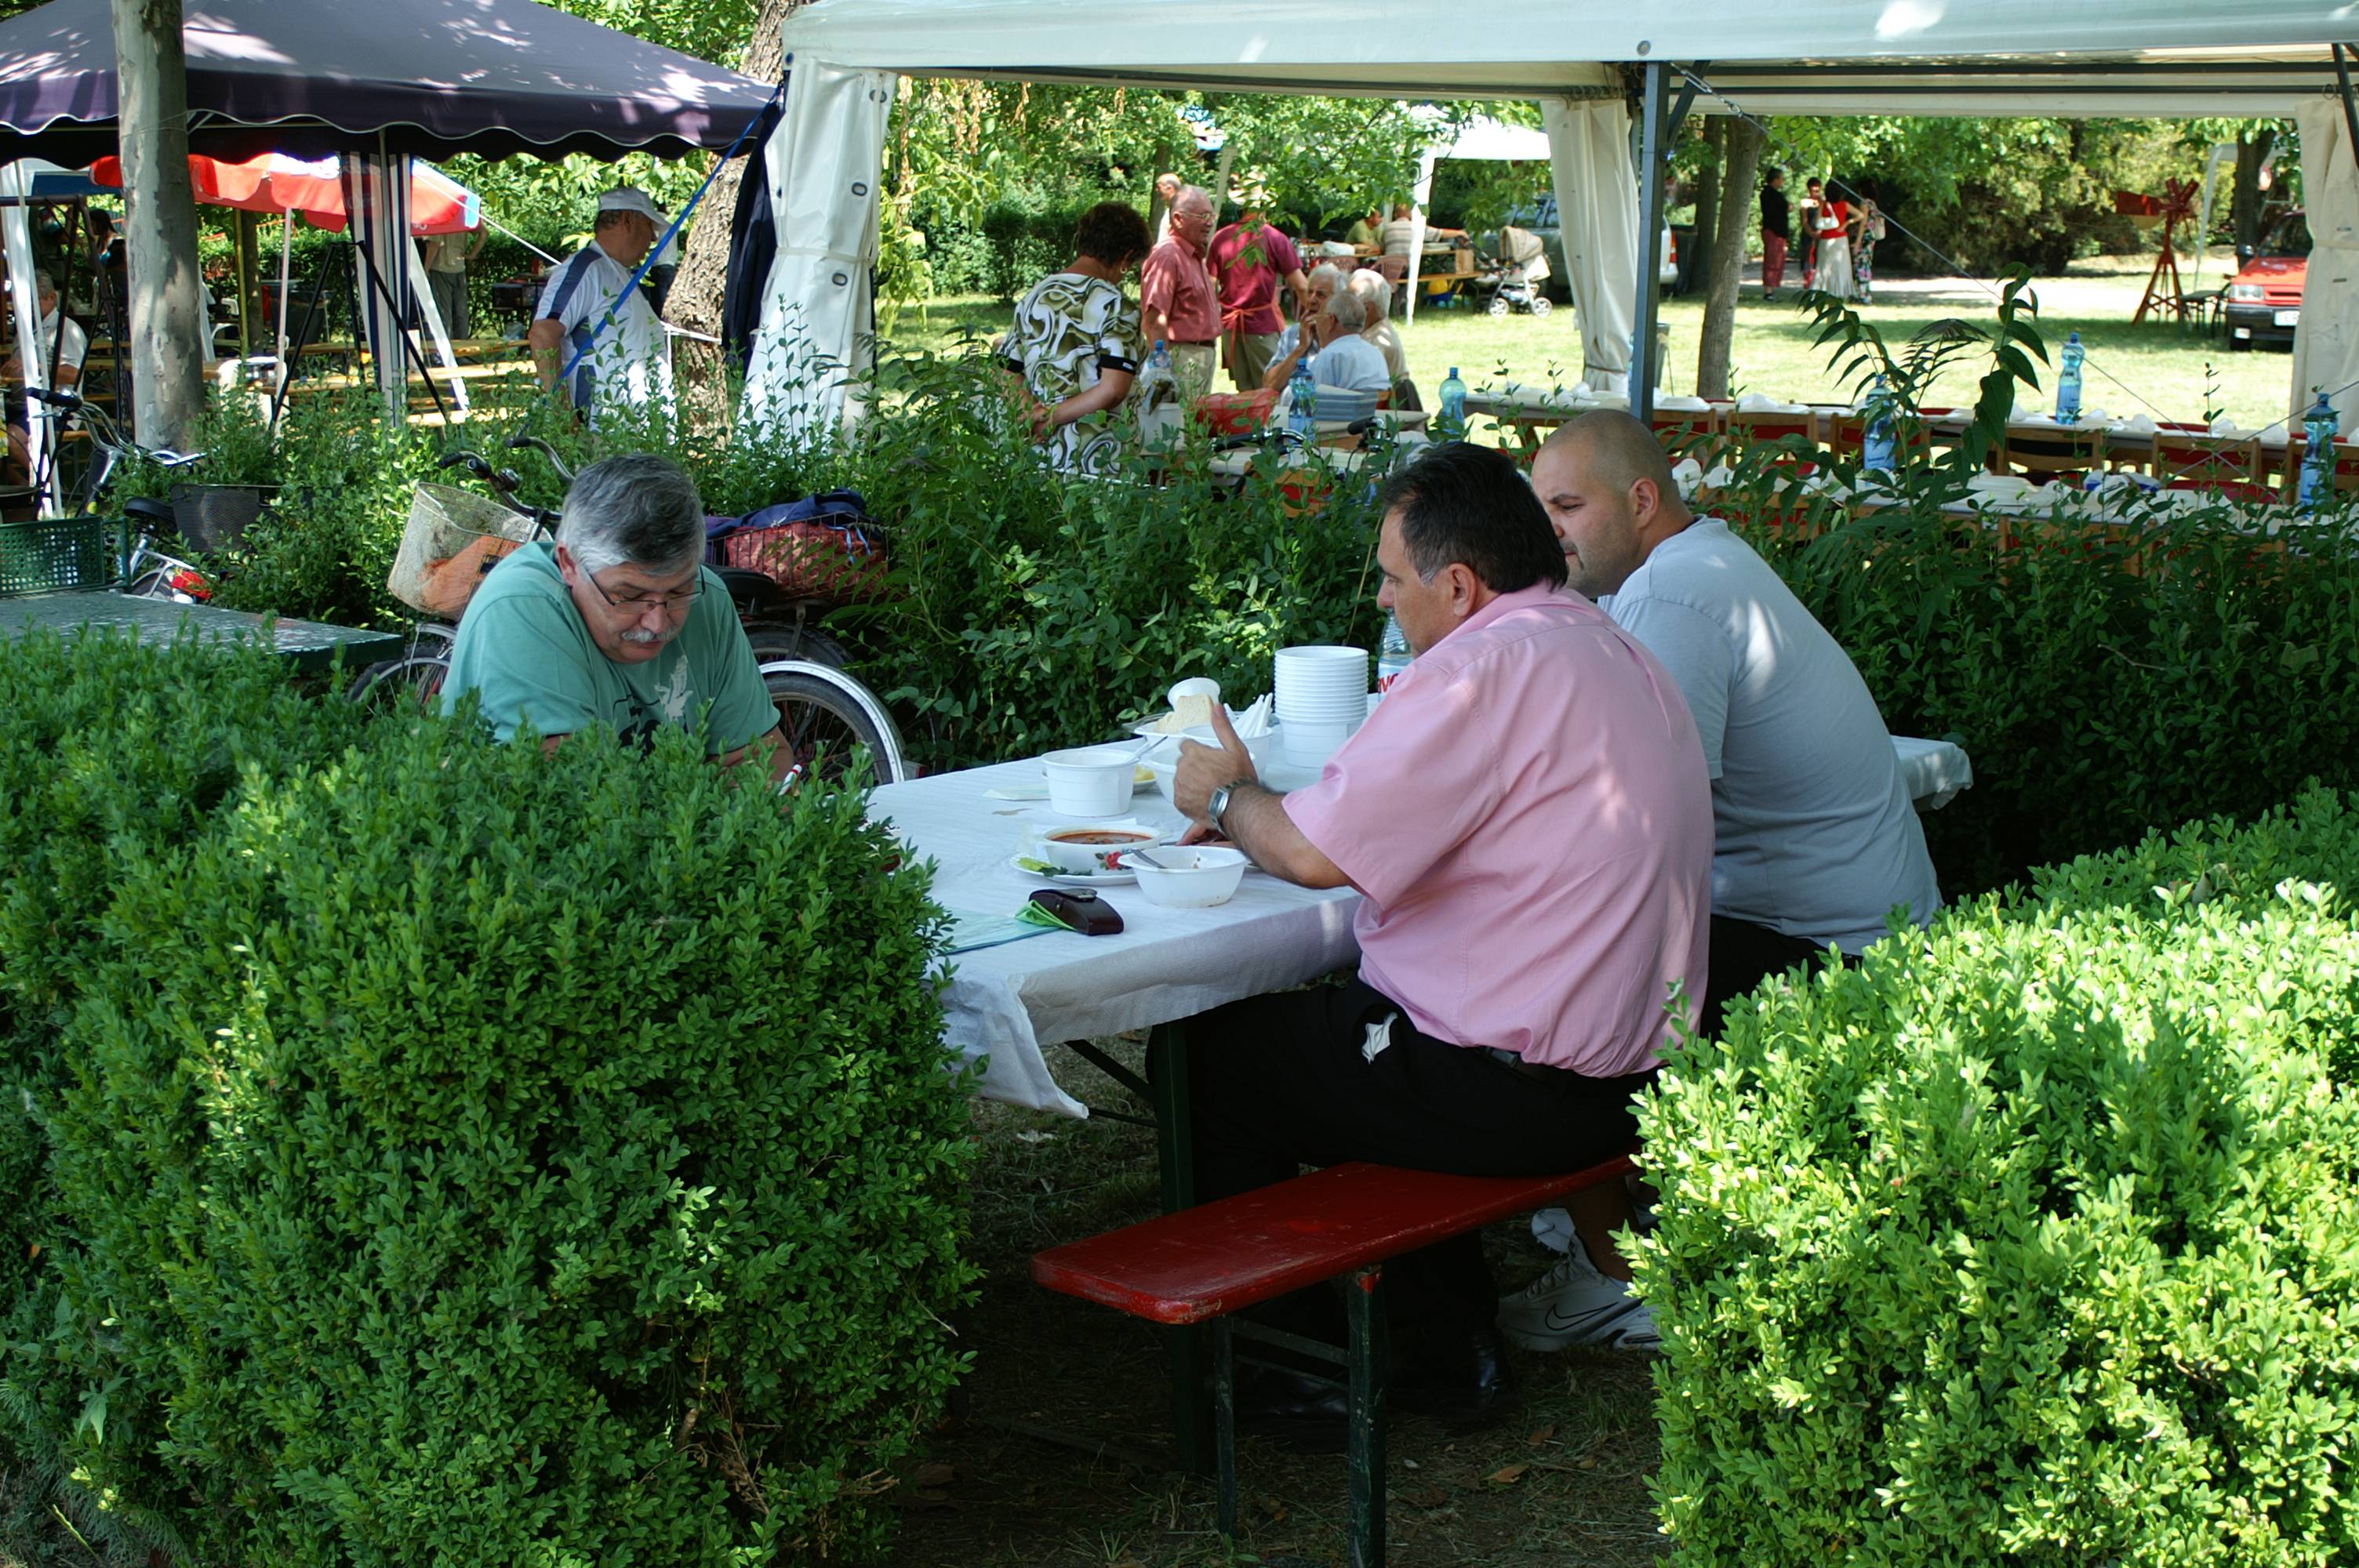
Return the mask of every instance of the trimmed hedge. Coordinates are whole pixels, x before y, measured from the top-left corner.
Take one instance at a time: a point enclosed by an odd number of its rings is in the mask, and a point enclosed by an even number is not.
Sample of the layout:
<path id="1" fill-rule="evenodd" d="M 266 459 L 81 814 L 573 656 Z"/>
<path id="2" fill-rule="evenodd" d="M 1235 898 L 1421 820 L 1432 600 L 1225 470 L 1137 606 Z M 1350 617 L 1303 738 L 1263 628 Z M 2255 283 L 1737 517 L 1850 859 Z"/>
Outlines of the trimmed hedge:
<path id="1" fill-rule="evenodd" d="M 2359 1515 L 2346 1502 L 2358 1413 L 2359 1106 L 2348 1093 L 2359 1014 L 2359 935 L 2345 892 L 2359 877 L 2359 800 L 2315 789 L 2246 827 L 2219 818 L 2043 872 L 2029 896 L 1987 897 L 1806 984 L 1775 979 L 1732 1010 L 1722 1038 L 1685 1048 L 1643 1119 L 1664 1222 L 1640 1247 L 1637 1271 L 1666 1341 L 1657 1382 L 1665 1444 L 1658 1501 L 1682 1563 L 2328 1564 L 2359 1552 Z"/>
<path id="2" fill-rule="evenodd" d="M 45 754 L 13 707 L 0 723 L 8 803 L 100 786 L 90 756 L 195 754 L 207 784 L 164 812 L 186 831 L 110 833 L 60 920 L 89 937 L 69 956 L 73 992 L 35 1098 L 60 1216 L 37 1312 L 17 1312 L 5 1370 L 18 1446 L 86 1512 L 200 1562 L 752 1563 L 784 1550 L 833 1557 L 873 1554 L 890 1519 L 876 1505 L 963 1366 L 940 1319 L 967 1296 L 975 1273 L 960 1257 L 967 1092 L 949 1072 L 930 965 L 941 924 L 925 881 L 853 796 L 804 793 L 786 806 L 669 736 L 650 756 L 583 736 L 555 753 L 490 744 L 467 723 L 300 701 L 260 656 L 103 646 L 0 650 L 16 692 L 47 680 L 84 719 L 81 740 Z M 202 735 L 223 687 L 260 758 L 165 744 L 107 716 L 167 702 Z M 30 968 L 44 928 L 28 915 L 7 925 L 8 962 Z M 5 907 L 30 910 L 40 893 L 10 866 Z"/>

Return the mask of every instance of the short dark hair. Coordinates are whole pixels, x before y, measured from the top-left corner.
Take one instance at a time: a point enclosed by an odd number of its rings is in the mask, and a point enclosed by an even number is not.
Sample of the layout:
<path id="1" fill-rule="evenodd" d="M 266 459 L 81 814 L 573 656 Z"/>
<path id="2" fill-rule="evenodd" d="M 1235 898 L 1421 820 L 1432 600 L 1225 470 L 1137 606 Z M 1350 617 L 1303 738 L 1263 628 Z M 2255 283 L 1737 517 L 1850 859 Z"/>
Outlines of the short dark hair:
<path id="1" fill-rule="evenodd" d="M 1465 564 L 1493 592 L 1512 593 L 1543 580 L 1560 588 L 1569 580 L 1564 554 L 1538 497 L 1514 461 L 1496 449 L 1460 442 L 1435 445 L 1413 465 L 1392 475 L 1380 492 L 1379 517 L 1398 512 L 1404 546 L 1413 568 L 1426 580 L 1451 564 Z"/>
<path id="2" fill-rule="evenodd" d="M 1764 178 L 1766 182 L 1772 182 L 1784 178 L 1785 173 L 1782 168 L 1773 167 L 1767 170 Z"/>
<path id="3" fill-rule="evenodd" d="M 1077 254 L 1118 266 L 1145 256 L 1152 247 L 1145 220 L 1130 204 L 1118 200 L 1101 203 L 1084 212 L 1077 226 L 1075 243 Z"/>

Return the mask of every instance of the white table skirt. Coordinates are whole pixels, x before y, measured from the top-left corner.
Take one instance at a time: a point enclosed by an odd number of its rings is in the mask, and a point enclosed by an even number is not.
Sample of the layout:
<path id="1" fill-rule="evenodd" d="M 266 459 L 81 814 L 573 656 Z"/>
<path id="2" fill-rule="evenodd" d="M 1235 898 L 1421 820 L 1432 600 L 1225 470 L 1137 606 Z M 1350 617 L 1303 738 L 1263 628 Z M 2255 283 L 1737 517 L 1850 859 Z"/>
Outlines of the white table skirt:
<path id="1" fill-rule="evenodd" d="M 977 1090 L 987 1098 L 1082 1118 L 1088 1110 L 1059 1085 L 1042 1047 L 1185 1019 L 1223 1003 L 1291 987 L 1352 963 L 1358 953 L 1351 925 L 1359 896 L 1349 889 L 1311 892 L 1252 871 L 1229 903 L 1206 910 L 1174 910 L 1152 904 L 1130 883 L 1099 890 L 1125 923 L 1122 935 L 1093 938 L 1059 932 L 950 957 L 946 1037 L 958 1051 L 986 1063 Z M 1038 760 L 1026 760 L 886 785 L 874 795 L 870 812 L 936 866 L 933 896 L 951 909 L 987 914 L 1013 913 L 1044 882 L 1007 864 L 1022 849 L 1027 824 L 1060 822 L 1045 803 L 992 799 L 984 792 L 1038 785 L 1042 778 Z M 1142 785 L 1130 815 L 1144 825 L 1178 827 L 1182 820 L 1158 790 Z M 1268 769 L 1273 786 L 1299 788 L 1316 775 Z"/>

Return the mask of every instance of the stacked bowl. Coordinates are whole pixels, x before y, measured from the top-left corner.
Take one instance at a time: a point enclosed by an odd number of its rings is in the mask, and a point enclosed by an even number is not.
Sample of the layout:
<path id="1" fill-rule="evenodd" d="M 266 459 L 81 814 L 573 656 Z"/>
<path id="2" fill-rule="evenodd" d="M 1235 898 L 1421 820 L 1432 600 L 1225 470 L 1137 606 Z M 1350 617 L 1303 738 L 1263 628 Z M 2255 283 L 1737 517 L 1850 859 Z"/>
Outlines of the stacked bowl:
<path id="1" fill-rule="evenodd" d="M 1275 711 L 1286 759 L 1299 766 L 1321 766 L 1365 719 L 1370 673 L 1369 655 L 1364 649 L 1351 646 L 1309 645 L 1281 649 L 1276 655 Z"/>

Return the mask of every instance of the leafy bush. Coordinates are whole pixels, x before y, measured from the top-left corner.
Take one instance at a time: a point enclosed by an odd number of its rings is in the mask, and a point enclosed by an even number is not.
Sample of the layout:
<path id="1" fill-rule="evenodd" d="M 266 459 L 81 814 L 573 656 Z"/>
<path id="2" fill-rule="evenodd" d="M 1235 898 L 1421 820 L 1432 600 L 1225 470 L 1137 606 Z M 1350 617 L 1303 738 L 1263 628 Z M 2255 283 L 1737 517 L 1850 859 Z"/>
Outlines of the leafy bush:
<path id="1" fill-rule="evenodd" d="M 2359 937 L 2346 891 L 2359 876 L 2359 814 L 2353 797 L 2316 790 L 2244 829 L 2216 819 L 2042 873 L 2031 896 L 1988 896 L 1805 984 L 1775 979 L 1732 1010 L 1722 1037 L 1685 1047 L 1645 1115 L 1644 1131 L 1665 1197 L 1661 1229 L 1640 1244 L 1638 1272 L 1665 1338 L 1657 1387 L 1665 1443 L 1658 1501 L 1684 1563 L 2318 1564 L 2352 1561 L 2359 1523 L 2343 1500 L 2359 1412 L 2359 1360 L 2346 1326 L 2359 1302 L 2359 1104 L 2347 1093 L 2359 1018 Z"/>
<path id="2" fill-rule="evenodd" d="M 1 828 L 14 842 L 0 907 L 7 1038 L 7 1172 L 42 1199 L 9 1225 L 5 1467 L 40 1477 L 121 1552 L 230 1562 L 592 1561 L 752 1563 L 783 1548 L 857 1556 L 878 1546 L 887 1521 L 875 1504 L 961 1368 L 940 1321 L 973 1281 L 958 1253 L 965 1090 L 949 1073 L 929 967 L 940 915 L 857 795 L 776 797 L 709 768 L 684 738 L 647 757 L 585 736 L 554 755 L 491 745 L 467 725 L 299 699 L 268 656 L 92 642 L 0 649 L 15 698 L 0 730 Z"/>

